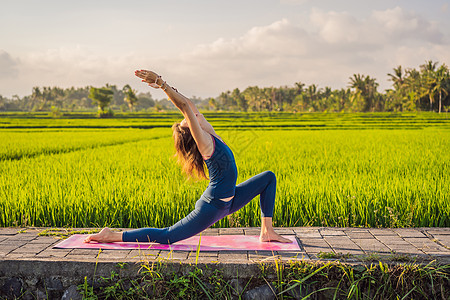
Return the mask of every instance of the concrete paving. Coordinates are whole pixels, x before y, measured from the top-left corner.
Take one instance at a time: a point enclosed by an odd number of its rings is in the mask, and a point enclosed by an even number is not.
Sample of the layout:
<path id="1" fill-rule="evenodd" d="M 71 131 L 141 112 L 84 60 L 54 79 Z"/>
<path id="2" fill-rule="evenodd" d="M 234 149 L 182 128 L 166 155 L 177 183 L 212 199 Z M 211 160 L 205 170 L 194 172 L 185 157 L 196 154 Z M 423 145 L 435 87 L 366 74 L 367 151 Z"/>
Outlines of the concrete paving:
<path id="1" fill-rule="evenodd" d="M 292 228 L 276 228 L 277 232 L 284 235 L 295 235 L 300 247 L 300 251 L 293 252 L 251 251 L 230 251 L 200 252 L 198 259 L 195 252 L 181 251 L 143 250 L 108 250 L 82 249 L 53 249 L 54 245 L 61 241 L 59 237 L 38 235 L 47 228 L 0 228 L 0 262 L 13 261 L 17 263 L 29 261 L 52 262 L 114 262 L 167 261 L 185 263 L 190 264 L 194 262 L 219 264 L 223 263 L 244 264 L 248 265 L 263 262 L 268 262 L 278 259 L 285 261 L 296 261 L 300 260 L 311 261 L 337 260 L 352 263 L 376 261 L 380 260 L 393 263 L 402 262 L 426 262 L 434 260 L 443 264 L 450 264 L 450 228 L 407 228 L 403 229 L 357 228 L 305 227 L 296 227 Z M 231 235 L 236 234 L 259 235 L 259 228 L 222 228 L 220 229 L 208 229 L 201 234 L 206 235 Z"/>
<path id="2" fill-rule="evenodd" d="M 45 235 L 43 233 L 64 233 L 65 229 L 53 228 L 0 228 L 0 298 L 13 299 L 66 299 L 69 291 L 76 291 L 79 286 L 86 282 L 90 286 L 101 286 L 102 282 L 101 278 L 121 278 L 126 283 L 133 279 L 140 283 L 143 278 L 161 278 L 166 275 L 181 274 L 185 275 L 199 270 L 207 277 L 220 276 L 229 282 L 249 282 L 254 279 L 270 281 L 278 280 L 281 261 L 286 266 L 294 262 L 310 262 L 319 265 L 339 263 L 351 264 L 356 270 L 363 270 L 367 267 L 372 268 L 372 264 L 379 265 L 379 261 L 390 265 L 403 264 L 428 264 L 431 269 L 437 264 L 450 266 L 450 228 L 419 228 L 395 229 L 305 227 L 277 228 L 278 233 L 286 235 L 294 235 L 301 249 L 295 252 L 249 251 L 227 251 L 201 252 L 197 258 L 195 251 L 127 250 L 69 249 L 53 249 L 54 245 L 61 241 L 58 237 Z M 225 228 L 205 230 L 201 235 L 259 235 L 259 228 Z M 78 231 L 82 229 L 72 229 L 68 231 Z M 79 291 L 75 297 L 81 298 Z"/>

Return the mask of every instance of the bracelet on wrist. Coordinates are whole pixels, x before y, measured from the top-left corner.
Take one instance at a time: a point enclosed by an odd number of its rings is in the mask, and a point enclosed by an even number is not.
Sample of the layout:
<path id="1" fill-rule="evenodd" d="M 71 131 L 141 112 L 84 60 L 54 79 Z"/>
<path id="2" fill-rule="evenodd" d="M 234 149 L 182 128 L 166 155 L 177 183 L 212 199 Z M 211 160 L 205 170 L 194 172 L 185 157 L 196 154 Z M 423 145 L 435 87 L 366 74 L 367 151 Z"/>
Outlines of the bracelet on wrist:
<path id="1" fill-rule="evenodd" d="M 160 86 L 161 89 L 165 91 L 167 90 L 167 86 L 168 86 L 165 80 Z"/>
<path id="2" fill-rule="evenodd" d="M 160 88 L 165 91 L 166 91 L 169 86 L 166 81 L 163 80 L 161 76 L 156 77 L 156 78 L 154 83 L 149 83 L 149 85 L 155 88 Z M 171 88 L 175 91 L 177 92 L 179 91 L 175 88 Z M 157 81 L 160 80 L 163 82 L 161 84 Z"/>

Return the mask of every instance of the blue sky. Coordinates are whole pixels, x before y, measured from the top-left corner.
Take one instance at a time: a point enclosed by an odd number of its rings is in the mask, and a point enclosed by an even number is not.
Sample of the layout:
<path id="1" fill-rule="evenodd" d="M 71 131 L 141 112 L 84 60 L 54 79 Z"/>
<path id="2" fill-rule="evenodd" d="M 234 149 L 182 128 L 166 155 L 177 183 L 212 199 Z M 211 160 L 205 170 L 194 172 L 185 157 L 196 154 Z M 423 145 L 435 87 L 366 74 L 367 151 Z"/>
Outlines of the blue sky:
<path id="1" fill-rule="evenodd" d="M 347 87 L 350 76 L 355 73 L 370 75 L 378 80 L 381 90 L 390 87 L 386 74 L 398 65 L 416 68 L 429 58 L 450 65 L 450 0 L 419 1 L 415 0 L 366 1 L 332 0 L 301 0 L 155 1 L 30 1 L 2 1 L 0 13 L 0 95 L 10 97 L 15 94 L 21 96 L 30 94 L 33 86 L 103 86 L 106 82 L 121 87 L 127 83 L 140 92 L 150 91 L 157 98 L 162 98 L 164 94 L 142 84 L 133 75 L 134 69 L 145 68 L 155 70 L 187 96 L 214 97 L 223 91 L 255 85 L 264 86 L 292 85 L 300 81 L 308 85 L 313 83 L 334 88 Z"/>

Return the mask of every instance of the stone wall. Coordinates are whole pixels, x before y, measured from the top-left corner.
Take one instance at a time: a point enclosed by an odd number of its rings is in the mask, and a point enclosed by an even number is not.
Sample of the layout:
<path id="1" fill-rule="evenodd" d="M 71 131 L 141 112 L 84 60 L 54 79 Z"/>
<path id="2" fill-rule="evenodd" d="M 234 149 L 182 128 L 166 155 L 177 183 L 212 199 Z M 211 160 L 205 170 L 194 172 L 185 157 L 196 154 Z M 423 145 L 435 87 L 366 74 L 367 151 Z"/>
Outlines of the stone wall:
<path id="1" fill-rule="evenodd" d="M 97 264 L 92 262 L 85 262 L 63 261 L 59 260 L 49 261 L 30 260 L 26 261 L 10 260 L 0 261 L 0 299 L 4 298 L 9 299 L 20 298 L 25 300 L 32 299 L 81 299 L 81 295 L 77 290 L 77 286 L 83 284 L 86 278 L 88 284 L 95 287 L 100 284 L 99 281 L 93 281 L 94 278 L 99 279 L 103 277 L 109 278 L 113 272 L 117 273 L 121 278 L 137 279 L 143 276 L 139 273 L 142 263 L 136 263 L 120 264 L 117 262 L 102 262 Z M 230 284 L 237 285 L 237 289 L 242 288 L 239 283 L 235 278 L 238 273 L 241 280 L 252 278 L 261 272 L 260 267 L 256 264 L 237 264 L 233 263 L 225 264 L 188 264 L 176 262 L 165 262 L 157 267 L 159 272 L 170 274 L 174 273 L 186 274 L 192 271 L 196 268 L 200 268 L 206 272 L 213 272 L 217 269 L 220 269 L 223 276 L 229 280 Z"/>

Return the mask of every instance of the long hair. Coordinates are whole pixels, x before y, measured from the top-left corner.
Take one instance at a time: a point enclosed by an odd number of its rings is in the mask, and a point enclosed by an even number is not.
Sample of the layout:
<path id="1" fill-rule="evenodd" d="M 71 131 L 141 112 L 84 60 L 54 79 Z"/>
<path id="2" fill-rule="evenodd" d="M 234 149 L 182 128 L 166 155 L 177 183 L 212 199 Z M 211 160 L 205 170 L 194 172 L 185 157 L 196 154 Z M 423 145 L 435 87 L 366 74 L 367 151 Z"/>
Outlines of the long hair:
<path id="1" fill-rule="evenodd" d="M 181 166 L 183 171 L 191 178 L 204 179 L 208 179 L 205 173 L 204 161 L 190 130 L 189 127 L 181 127 L 179 123 L 175 123 L 172 127 L 174 142 L 175 149 L 176 151 L 175 156 L 177 157 L 177 161 Z"/>

